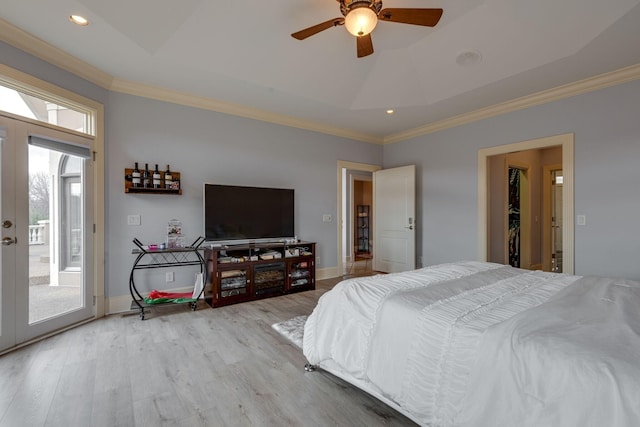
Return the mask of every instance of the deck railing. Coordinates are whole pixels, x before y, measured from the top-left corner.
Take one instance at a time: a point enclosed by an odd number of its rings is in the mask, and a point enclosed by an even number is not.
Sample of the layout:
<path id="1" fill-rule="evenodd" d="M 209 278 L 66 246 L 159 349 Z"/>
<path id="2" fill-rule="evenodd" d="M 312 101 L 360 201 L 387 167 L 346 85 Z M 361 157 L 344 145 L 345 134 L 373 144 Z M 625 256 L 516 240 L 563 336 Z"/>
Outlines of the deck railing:
<path id="1" fill-rule="evenodd" d="M 48 243 L 49 237 L 49 220 L 40 220 L 37 225 L 29 225 L 29 245 L 42 245 Z"/>

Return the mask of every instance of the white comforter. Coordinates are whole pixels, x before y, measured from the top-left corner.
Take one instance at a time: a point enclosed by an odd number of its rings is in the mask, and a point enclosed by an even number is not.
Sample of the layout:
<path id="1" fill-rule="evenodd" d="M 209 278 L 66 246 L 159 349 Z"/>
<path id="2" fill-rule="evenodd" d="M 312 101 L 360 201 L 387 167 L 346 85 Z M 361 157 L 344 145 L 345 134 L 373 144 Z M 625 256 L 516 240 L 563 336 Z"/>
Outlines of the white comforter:
<path id="1" fill-rule="evenodd" d="M 521 270 L 490 263 L 463 262 L 436 266 L 410 272 L 346 280 L 324 295 L 305 324 L 304 353 L 310 363 L 318 365 L 350 381 L 387 402 L 420 424 L 437 426 L 456 425 L 492 426 L 503 425 L 640 425 L 640 284 L 633 282 L 616 282 Z"/>

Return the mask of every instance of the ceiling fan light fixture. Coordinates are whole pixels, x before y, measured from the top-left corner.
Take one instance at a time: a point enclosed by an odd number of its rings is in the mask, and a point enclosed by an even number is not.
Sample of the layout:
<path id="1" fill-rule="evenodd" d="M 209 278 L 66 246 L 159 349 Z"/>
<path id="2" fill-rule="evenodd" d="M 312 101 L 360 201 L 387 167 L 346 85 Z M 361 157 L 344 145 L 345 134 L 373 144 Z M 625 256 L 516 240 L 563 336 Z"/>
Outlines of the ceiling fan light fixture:
<path id="1" fill-rule="evenodd" d="M 357 37 L 365 36 L 373 31 L 377 23 L 377 13 L 369 7 L 367 2 L 360 6 L 352 8 L 345 17 L 345 27 L 351 34 Z"/>

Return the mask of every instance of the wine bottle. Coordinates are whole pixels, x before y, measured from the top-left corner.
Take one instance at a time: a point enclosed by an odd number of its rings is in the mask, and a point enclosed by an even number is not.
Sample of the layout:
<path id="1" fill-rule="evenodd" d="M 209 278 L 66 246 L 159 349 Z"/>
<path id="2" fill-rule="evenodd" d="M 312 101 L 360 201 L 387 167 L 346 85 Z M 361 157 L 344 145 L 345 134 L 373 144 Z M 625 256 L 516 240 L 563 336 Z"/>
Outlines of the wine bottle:
<path id="1" fill-rule="evenodd" d="M 142 177 L 143 187 L 145 188 L 149 188 L 150 186 L 150 176 L 148 166 L 148 164 L 145 164 L 145 169 L 142 173 Z"/>
<path id="2" fill-rule="evenodd" d="M 172 173 L 171 173 L 169 165 L 168 164 L 164 175 L 164 184 L 166 189 L 170 189 L 172 185 Z"/>
<path id="3" fill-rule="evenodd" d="M 139 187 L 141 186 L 141 182 L 140 178 L 141 176 L 140 171 L 138 166 L 138 162 L 135 162 L 135 164 L 134 168 L 132 172 L 132 183 L 133 187 Z"/>
<path id="4" fill-rule="evenodd" d="M 161 177 L 160 172 L 158 168 L 158 164 L 155 164 L 155 169 L 153 172 L 153 188 L 159 189 L 161 186 Z"/>

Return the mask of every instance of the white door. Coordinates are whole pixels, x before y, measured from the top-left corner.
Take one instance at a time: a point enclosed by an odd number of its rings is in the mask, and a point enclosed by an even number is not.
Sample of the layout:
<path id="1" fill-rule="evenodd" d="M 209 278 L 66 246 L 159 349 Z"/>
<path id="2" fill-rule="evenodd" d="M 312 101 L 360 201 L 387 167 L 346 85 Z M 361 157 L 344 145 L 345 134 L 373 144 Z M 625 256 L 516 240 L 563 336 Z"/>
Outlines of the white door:
<path id="1" fill-rule="evenodd" d="M 91 139 L 13 118 L 0 115 L 0 180 L 2 191 L 0 202 L 2 241 L 0 256 L 1 281 L 0 286 L 0 351 L 4 350 L 89 318 L 93 316 L 93 207 L 91 189 L 93 176 L 90 155 Z"/>
<path id="2" fill-rule="evenodd" d="M 415 165 L 381 170 L 373 173 L 374 201 L 374 228 L 374 270 L 384 272 L 397 272 L 415 269 Z"/>

